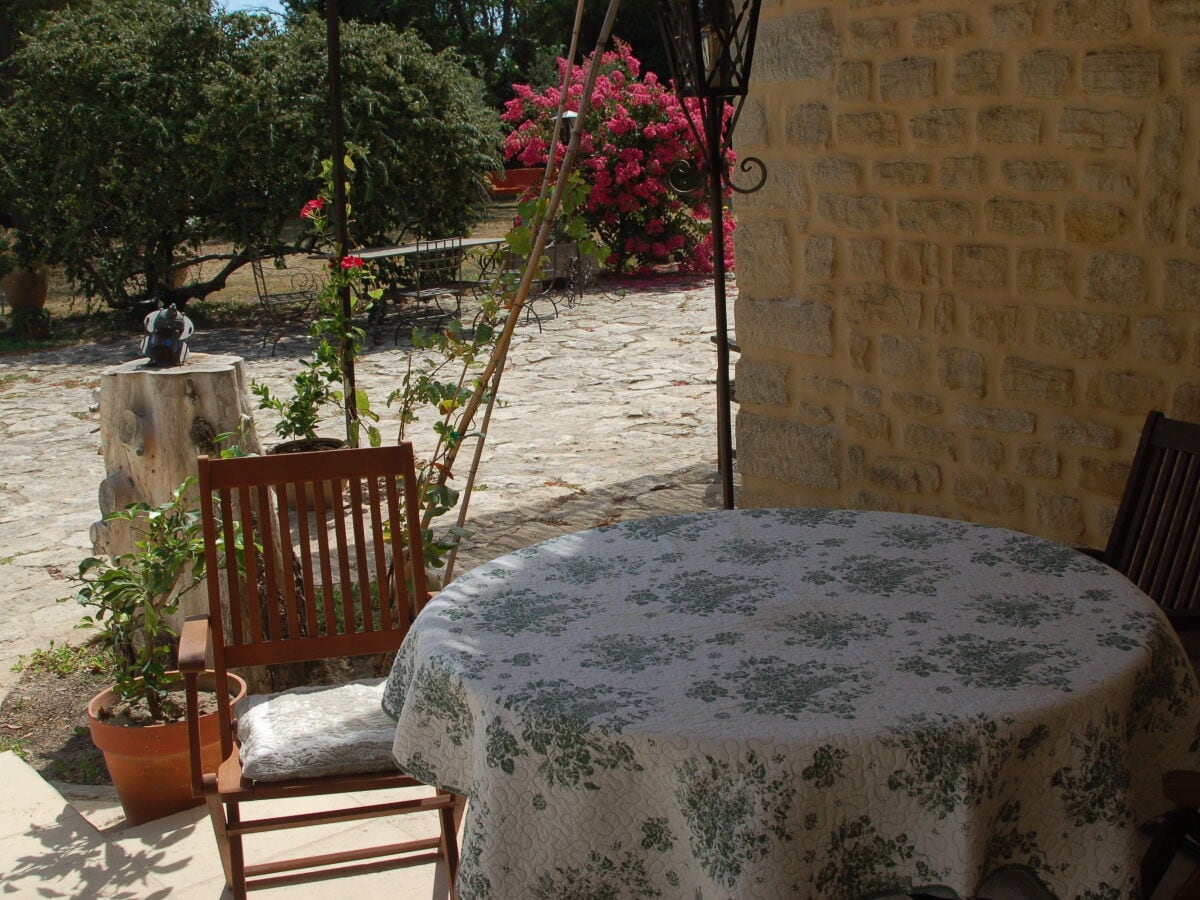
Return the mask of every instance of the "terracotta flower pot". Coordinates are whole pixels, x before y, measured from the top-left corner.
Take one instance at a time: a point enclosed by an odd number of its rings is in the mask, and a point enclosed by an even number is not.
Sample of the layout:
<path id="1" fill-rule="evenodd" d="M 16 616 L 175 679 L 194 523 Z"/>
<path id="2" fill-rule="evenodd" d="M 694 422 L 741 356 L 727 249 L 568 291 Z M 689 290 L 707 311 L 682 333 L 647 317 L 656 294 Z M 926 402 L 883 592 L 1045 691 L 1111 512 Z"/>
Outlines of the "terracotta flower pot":
<path id="1" fill-rule="evenodd" d="M 310 452 L 345 448 L 347 445 L 345 439 L 317 437 L 315 438 L 306 438 L 282 442 L 272 446 L 266 451 L 270 454 L 281 454 L 303 452 Z"/>
<path id="2" fill-rule="evenodd" d="M 41 309 L 45 306 L 48 294 L 49 269 L 44 263 L 35 263 L 32 267 L 15 269 L 3 277 L 2 284 L 8 305 L 13 312 Z"/>
<path id="3" fill-rule="evenodd" d="M 494 199 L 502 199 L 517 198 L 528 192 L 535 192 L 540 185 L 545 173 L 545 166 L 538 167 L 512 168 L 489 173 L 491 184 L 489 195 Z"/>
<path id="4" fill-rule="evenodd" d="M 102 752 L 129 825 L 137 825 L 199 805 L 205 801 L 192 794 L 187 721 L 143 726 L 126 726 L 113 724 L 100 717 L 100 711 L 114 703 L 112 689 L 106 689 L 92 698 L 87 707 L 87 716 L 93 742 Z M 203 770 L 214 773 L 221 761 L 218 718 L 216 713 L 201 715 L 200 724 Z M 236 702 L 246 695 L 246 683 L 231 673 L 236 691 L 230 702 Z M 211 673 L 204 673 L 200 678 L 200 686 L 212 689 L 215 680 Z"/>

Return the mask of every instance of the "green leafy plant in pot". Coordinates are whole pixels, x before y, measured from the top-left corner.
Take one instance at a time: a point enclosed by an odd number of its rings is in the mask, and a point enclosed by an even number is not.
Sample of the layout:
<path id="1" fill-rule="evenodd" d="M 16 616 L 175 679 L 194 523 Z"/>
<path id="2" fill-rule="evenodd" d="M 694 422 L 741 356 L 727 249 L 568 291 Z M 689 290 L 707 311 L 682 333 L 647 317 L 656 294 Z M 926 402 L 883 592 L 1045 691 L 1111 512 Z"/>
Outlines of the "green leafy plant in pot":
<path id="1" fill-rule="evenodd" d="M 198 583 L 204 574 L 203 537 L 199 514 L 188 495 L 196 479 L 190 477 L 175 489 L 168 500 L 154 507 L 145 503 L 132 504 L 105 517 L 127 521 L 136 536 L 133 550 L 112 560 L 96 557 L 85 558 L 79 565 L 77 601 L 91 611 L 79 624 L 99 630 L 101 642 L 113 653 L 112 687 L 93 697 L 87 709 L 93 742 L 101 749 L 130 824 L 147 821 L 200 803 L 191 790 L 187 724 L 180 676 L 174 669 L 178 638 L 170 617 L 178 611 L 180 589 Z M 219 762 L 219 739 L 215 712 L 201 726 L 204 766 L 213 772 Z"/>
<path id="2" fill-rule="evenodd" d="M 364 428 L 370 446 L 380 446 L 382 436 L 376 424 L 380 416 L 372 410 L 365 390 L 353 386 L 351 372 L 365 342 L 365 331 L 354 322 L 366 316 L 383 294 L 372 269 L 360 257 L 343 254 L 332 238 L 328 211 L 333 190 L 331 161 L 323 161 L 323 192 L 305 204 L 299 214 L 313 226 L 318 246 L 324 247 L 329 260 L 326 279 L 316 299 L 320 314 L 309 330 L 316 343 L 313 354 L 301 364 L 301 369 L 292 379 L 290 396 L 274 395 L 266 385 L 255 381 L 251 386 L 261 409 L 274 411 L 280 416 L 274 432 L 286 442 L 271 448 L 268 452 L 296 452 L 359 445 Z M 318 437 L 317 426 L 326 407 L 338 410 L 345 419 L 346 440 Z M 354 155 L 346 155 L 345 164 L 348 172 L 354 172 Z M 353 391 L 354 404 L 346 403 L 349 392 Z"/>
<path id="3" fill-rule="evenodd" d="M 272 447 L 269 452 L 282 453 L 341 448 L 347 445 L 342 438 L 320 437 L 316 431 L 325 406 L 337 404 L 337 387 L 341 382 L 341 371 L 332 345 L 327 341 L 318 345 L 310 359 L 303 361 L 301 370 L 292 378 L 290 396 L 273 395 L 267 385 L 255 382 L 251 389 L 259 401 L 259 408 L 273 410 L 280 416 L 273 430 L 283 442 Z"/>

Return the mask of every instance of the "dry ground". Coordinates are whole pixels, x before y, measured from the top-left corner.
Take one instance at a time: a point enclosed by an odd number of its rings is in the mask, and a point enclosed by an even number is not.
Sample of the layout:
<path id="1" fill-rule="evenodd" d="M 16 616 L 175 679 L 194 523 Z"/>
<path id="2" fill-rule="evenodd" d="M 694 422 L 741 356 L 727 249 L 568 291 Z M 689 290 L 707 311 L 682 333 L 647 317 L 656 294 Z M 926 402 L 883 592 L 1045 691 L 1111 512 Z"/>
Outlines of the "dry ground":
<path id="1" fill-rule="evenodd" d="M 101 753 L 92 745 L 84 710 L 92 696 L 110 685 L 104 670 L 93 663 L 93 653 L 67 652 L 61 645 L 31 659 L 25 659 L 20 681 L 0 706 L 0 750 L 14 750 L 46 780 L 74 784 L 111 784 Z"/>

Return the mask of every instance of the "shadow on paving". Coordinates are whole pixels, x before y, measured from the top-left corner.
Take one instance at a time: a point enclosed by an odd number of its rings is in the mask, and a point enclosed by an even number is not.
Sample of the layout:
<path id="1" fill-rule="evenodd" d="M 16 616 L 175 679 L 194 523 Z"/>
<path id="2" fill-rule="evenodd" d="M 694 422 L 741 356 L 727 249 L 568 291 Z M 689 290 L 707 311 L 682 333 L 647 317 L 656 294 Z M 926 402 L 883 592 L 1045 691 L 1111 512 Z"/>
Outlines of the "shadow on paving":
<path id="1" fill-rule="evenodd" d="M 30 828 L 29 848 L 17 858 L 7 861 L 7 870 L 3 872 L 4 893 L 23 896 L 52 897 L 61 896 L 125 898 L 143 900 L 158 900 L 171 894 L 168 888 L 155 888 L 147 882 L 147 875 L 161 882 L 182 877 L 187 864 L 186 860 L 172 860 L 165 848 L 188 837 L 195 825 L 162 836 L 159 847 L 126 851 L 109 843 L 78 814 L 65 812 L 53 824 Z"/>
<path id="2" fill-rule="evenodd" d="M 508 509 L 479 517 L 468 516 L 466 527 L 474 536 L 463 542 L 455 568 L 457 574 L 516 549 L 564 534 L 624 521 L 721 508 L 721 490 L 715 463 L 693 466 L 666 473 L 651 473 L 591 491 L 578 490 L 570 491 L 536 507 Z"/>

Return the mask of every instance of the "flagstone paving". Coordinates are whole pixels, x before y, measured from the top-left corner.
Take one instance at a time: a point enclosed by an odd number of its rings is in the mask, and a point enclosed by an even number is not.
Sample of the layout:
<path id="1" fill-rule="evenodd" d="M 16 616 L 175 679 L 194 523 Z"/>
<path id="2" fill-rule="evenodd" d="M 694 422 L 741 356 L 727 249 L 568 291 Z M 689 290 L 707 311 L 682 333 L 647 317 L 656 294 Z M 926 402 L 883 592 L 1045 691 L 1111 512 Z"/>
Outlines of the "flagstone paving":
<path id="1" fill-rule="evenodd" d="M 561 533 L 632 518 L 717 507 L 715 393 L 711 279 L 605 284 L 557 317 L 523 325 L 517 330 L 481 465 L 480 489 L 472 497 L 467 525 L 475 534 L 461 552 L 457 572 L 512 549 Z M 20 677 L 10 669 L 19 656 L 54 641 L 82 641 L 87 633 L 74 630 L 82 610 L 73 602 L 57 602 L 74 592 L 69 577 L 90 551 L 89 526 L 100 517 L 96 493 L 104 474 L 95 396 L 103 369 L 137 357 L 138 335 L 128 339 L 0 359 L 0 614 L 0 700 Z M 297 334 L 281 340 L 273 357 L 250 329 L 208 331 L 198 322 L 192 352 L 231 353 L 245 357 L 249 376 L 280 390 L 311 345 Z M 408 349 L 385 344 L 368 348 L 357 370 L 381 415 L 385 440 L 395 440 L 398 418 L 382 403 L 406 369 Z M 273 418 L 262 412 L 256 426 L 263 443 L 271 443 Z M 411 433 L 419 451 L 433 433 L 423 422 Z"/>

